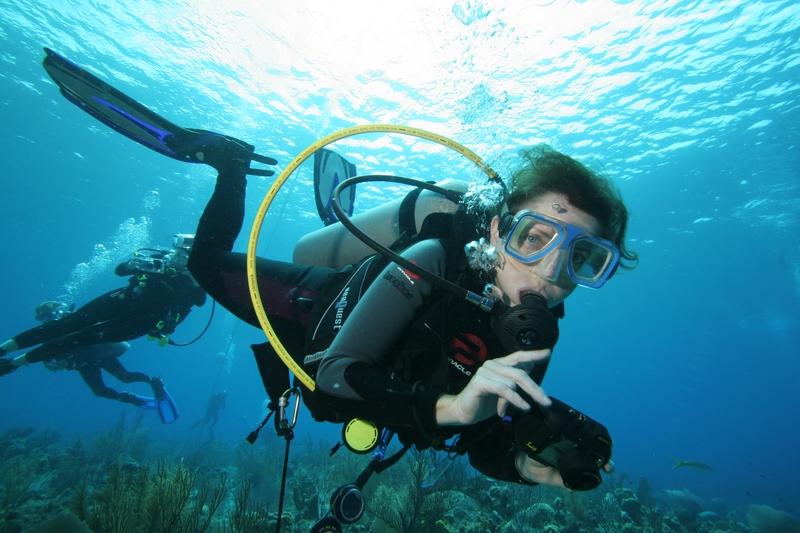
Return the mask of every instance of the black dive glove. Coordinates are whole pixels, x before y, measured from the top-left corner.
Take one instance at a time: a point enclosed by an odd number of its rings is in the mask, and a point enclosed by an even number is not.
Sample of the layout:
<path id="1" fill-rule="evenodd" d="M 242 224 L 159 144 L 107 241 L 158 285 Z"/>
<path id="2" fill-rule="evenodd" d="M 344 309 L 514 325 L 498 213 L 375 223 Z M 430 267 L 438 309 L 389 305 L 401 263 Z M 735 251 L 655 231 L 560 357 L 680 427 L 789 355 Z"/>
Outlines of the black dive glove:
<path id="1" fill-rule="evenodd" d="M 573 408 L 551 396 L 552 403 L 551 407 L 543 407 L 526 398 L 532 408 L 527 412 L 518 412 L 512 416 L 512 425 L 516 445 L 535 461 L 556 468 L 561 475 L 566 487 L 572 490 L 590 490 L 601 484 L 600 470 L 611 458 L 612 440 L 606 427 Z"/>
<path id="2" fill-rule="evenodd" d="M 184 129 L 187 133 L 175 135 L 164 139 L 168 146 L 180 157 L 188 162 L 208 164 L 220 172 L 234 168 L 243 167 L 249 175 L 272 176 L 275 171 L 267 169 L 257 169 L 249 168 L 250 161 L 254 161 L 268 165 L 276 165 L 277 161 L 273 158 L 254 153 L 254 146 L 233 137 L 205 130 L 195 129 Z"/>

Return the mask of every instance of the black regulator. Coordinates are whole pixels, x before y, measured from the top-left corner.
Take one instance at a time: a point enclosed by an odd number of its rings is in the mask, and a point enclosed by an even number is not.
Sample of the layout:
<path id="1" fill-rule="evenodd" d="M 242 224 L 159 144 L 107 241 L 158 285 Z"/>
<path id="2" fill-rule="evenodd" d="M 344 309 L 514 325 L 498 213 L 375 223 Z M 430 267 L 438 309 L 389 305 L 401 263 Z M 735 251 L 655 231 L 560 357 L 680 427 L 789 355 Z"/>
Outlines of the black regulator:
<path id="1" fill-rule="evenodd" d="M 537 294 L 530 293 L 523 296 L 521 303 L 515 306 L 509 306 L 500 301 L 495 302 L 491 312 L 491 327 L 505 349 L 510 353 L 520 350 L 533 350 L 550 349 L 554 347 L 559 337 L 559 331 L 557 319 L 550 310 L 545 299 Z"/>

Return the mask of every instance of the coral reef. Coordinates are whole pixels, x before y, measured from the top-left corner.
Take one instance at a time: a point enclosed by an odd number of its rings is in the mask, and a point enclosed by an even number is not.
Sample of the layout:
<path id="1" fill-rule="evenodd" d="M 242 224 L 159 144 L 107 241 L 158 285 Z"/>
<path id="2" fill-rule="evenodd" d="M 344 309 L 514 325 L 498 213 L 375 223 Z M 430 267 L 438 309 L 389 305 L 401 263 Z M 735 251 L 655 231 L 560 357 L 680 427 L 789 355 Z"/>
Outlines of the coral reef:
<path id="1" fill-rule="evenodd" d="M 275 530 L 285 441 L 266 435 L 254 445 L 219 442 L 173 443 L 154 441 L 136 417 L 130 423 L 122 416 L 117 423 L 91 442 L 79 440 L 66 444 L 52 431 L 23 428 L 0 433 L 0 533 L 83 531 L 124 533 L 157 532 L 245 533 Z M 345 527 L 351 533 L 403 533 L 412 532 L 457 533 L 501 532 L 592 533 L 755 533 L 800 531 L 797 520 L 785 512 L 763 504 L 731 509 L 719 499 L 706 502 L 685 489 L 655 490 L 646 478 L 639 479 L 635 490 L 628 487 L 625 475 L 611 475 L 599 489 L 585 493 L 541 486 L 534 487 L 498 482 L 476 473 L 464 458 L 426 451 L 411 451 L 395 466 L 374 476 L 363 490 L 368 506 L 360 522 Z M 292 446 L 281 526 L 283 532 L 308 532 L 313 524 L 328 513 L 330 496 L 336 487 L 352 483 L 371 457 L 342 452 L 332 455 L 329 443 L 305 441 Z"/>
<path id="2" fill-rule="evenodd" d="M 747 510 L 747 520 L 748 524 L 754 533 L 800 533 L 800 523 L 785 512 L 775 509 L 767 505 L 751 505 Z"/>

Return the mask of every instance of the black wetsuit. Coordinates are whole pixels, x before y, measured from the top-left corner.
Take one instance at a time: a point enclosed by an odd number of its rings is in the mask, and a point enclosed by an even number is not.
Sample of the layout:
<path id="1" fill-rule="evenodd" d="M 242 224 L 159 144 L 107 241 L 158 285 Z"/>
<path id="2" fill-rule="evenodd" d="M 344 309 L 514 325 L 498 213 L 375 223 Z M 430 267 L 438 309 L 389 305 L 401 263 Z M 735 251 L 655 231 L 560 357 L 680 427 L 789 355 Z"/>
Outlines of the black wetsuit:
<path id="1" fill-rule="evenodd" d="M 525 483 L 517 472 L 511 427 L 494 417 L 473 426 L 440 428 L 435 424 L 435 404 L 442 392 L 458 393 L 485 360 L 507 355 L 489 326 L 489 315 L 470 304 L 457 301 L 395 265 L 367 274 L 380 261 L 373 258 L 342 271 L 258 259 L 257 278 L 267 314 L 280 339 L 298 361 L 309 347 L 314 345 L 320 325 L 338 333 L 326 351 L 317 375 L 317 390 L 305 400 L 317 418 L 332 419 L 330 410 L 363 417 L 397 430 L 403 440 L 421 445 L 435 445 L 441 438 L 460 434 L 460 451 L 469 453 L 470 462 L 480 471 L 497 479 Z M 207 292 L 233 313 L 250 324 L 258 326 L 247 288 L 245 254 L 230 252 L 243 223 L 246 180 L 244 164 L 238 162 L 221 169 L 214 192 L 200 220 L 189 264 L 190 271 Z M 439 275 L 453 276 L 450 266 L 463 256 L 463 248 L 438 240 L 424 240 L 405 251 L 402 255 Z M 480 281 L 469 271 L 458 281 L 480 291 Z M 264 354 L 263 346 L 253 346 L 257 357 Z M 268 391 L 270 376 L 265 377 L 259 364 Z M 540 381 L 544 371 L 538 371 L 536 379 Z"/>
<path id="2" fill-rule="evenodd" d="M 40 345 L 26 353 L 27 362 L 31 363 L 65 357 L 76 348 L 100 343 L 119 342 L 135 339 L 144 335 L 164 336 L 172 333 L 177 325 L 184 320 L 193 306 L 202 306 L 206 298 L 204 291 L 196 285 L 188 275 L 180 274 L 172 275 L 140 272 L 134 273 L 123 263 L 117 267 L 117 274 L 123 276 L 131 275 L 128 286 L 108 292 L 94 299 L 64 318 L 48 322 L 12 337 L 19 349 Z"/>

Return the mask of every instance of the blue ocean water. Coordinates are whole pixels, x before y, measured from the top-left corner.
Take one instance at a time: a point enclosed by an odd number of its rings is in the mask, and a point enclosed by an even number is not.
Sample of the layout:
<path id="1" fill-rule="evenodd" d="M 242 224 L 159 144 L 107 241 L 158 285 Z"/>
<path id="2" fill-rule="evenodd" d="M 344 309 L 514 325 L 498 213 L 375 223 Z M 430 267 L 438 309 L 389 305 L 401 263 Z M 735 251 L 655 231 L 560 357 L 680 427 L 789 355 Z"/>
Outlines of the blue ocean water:
<path id="1" fill-rule="evenodd" d="M 706 499 L 719 498 L 729 505 L 766 504 L 800 516 L 800 463 L 798 459 L 800 302 L 800 4 L 790 1 L 712 2 L 330 2 L 17 2 L 0 0 L 0 136 L 4 146 L 0 234 L 4 275 L 0 279 L 2 339 L 33 325 L 33 308 L 40 301 L 66 295 L 79 304 L 121 284 L 112 268 L 139 246 L 168 245 L 172 233 L 192 232 L 214 184 L 213 170 L 169 160 L 111 131 L 62 98 L 41 67 L 44 46 L 58 51 L 180 125 L 224 132 L 249 141 L 284 166 L 315 140 L 344 127 L 372 123 L 403 124 L 442 133 L 471 148 L 503 174 L 513 166 L 517 149 L 544 141 L 614 179 L 631 211 L 630 239 L 642 262 L 599 291 L 579 290 L 569 299 L 561 338 L 545 382 L 546 390 L 604 422 L 613 434 L 616 467 L 634 479 L 646 476 L 657 489 L 684 488 Z M 183 410 L 182 421 L 170 427 L 148 419 L 155 439 L 191 439 L 190 422 L 201 416 L 209 395 L 224 388 L 231 393 L 217 432 L 221 439 L 240 440 L 260 418 L 263 393 L 248 346 L 264 336 L 219 309 L 208 334 L 188 349 L 162 348 L 138 339 L 123 360 L 131 367 L 164 377 Z M 115 423 L 122 407 L 93 397 L 77 375 L 30 366 L 0 381 L 0 431 L 21 425 L 55 429 L 69 436 L 92 435 Z M 394 135 L 371 134 L 336 143 L 365 172 L 387 172 L 423 178 L 480 178 L 480 172 L 458 156 L 425 142 Z M 321 225 L 315 212 L 307 164 L 285 184 L 265 224 L 259 254 L 288 261 L 297 238 Z M 363 210 L 403 193 L 401 188 L 374 186 L 360 189 L 356 207 Z M 211 312 L 208 304 L 191 314 L 175 335 L 189 340 L 203 328 Z M 246 229 L 272 179 L 250 178 Z M 336 430 L 304 420 L 299 431 L 335 439 Z M 672 469 L 675 458 L 705 462 L 714 470 Z M 237 249 L 244 250 L 248 231 L 243 231 Z"/>

